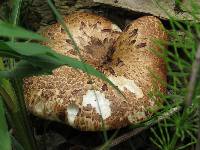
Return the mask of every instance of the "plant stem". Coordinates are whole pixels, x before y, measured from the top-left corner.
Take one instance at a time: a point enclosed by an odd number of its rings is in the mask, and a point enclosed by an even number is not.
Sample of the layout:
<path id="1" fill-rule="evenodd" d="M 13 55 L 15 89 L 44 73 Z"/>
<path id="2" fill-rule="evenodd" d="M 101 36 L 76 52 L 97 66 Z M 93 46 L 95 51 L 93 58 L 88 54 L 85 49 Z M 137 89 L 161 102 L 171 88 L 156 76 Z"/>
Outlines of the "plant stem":
<path id="1" fill-rule="evenodd" d="M 196 84 L 199 71 L 200 67 L 200 42 L 199 40 L 197 51 L 195 56 L 196 56 L 192 66 L 192 70 L 190 78 L 189 86 L 188 87 L 188 94 L 185 100 L 185 106 L 186 108 L 192 105 L 192 101 L 195 89 Z M 197 141 L 196 150 L 199 150 L 200 148 L 200 121 L 199 124 L 198 139 Z M 200 110 L 200 106 L 199 104 L 199 108 Z M 200 116 L 199 114 L 199 118 L 200 120 Z"/>
<path id="2" fill-rule="evenodd" d="M 20 108 L 20 110 L 24 124 L 24 127 L 29 140 L 29 144 L 32 145 L 33 150 L 34 149 L 38 148 L 37 147 L 34 137 L 32 133 L 30 121 L 27 115 L 28 113 L 26 108 L 23 94 L 23 90 L 22 83 L 21 79 L 15 79 L 14 82 L 15 87 L 18 99 L 18 103 L 20 104 L 18 104 Z"/>
<path id="3" fill-rule="evenodd" d="M 177 144 L 178 137 L 176 133 L 177 132 L 175 132 L 172 138 L 170 145 L 170 150 L 175 150 L 176 142 Z"/>
<path id="4" fill-rule="evenodd" d="M 0 82 L 0 96 L 1 94 L 4 99 L 6 105 L 10 111 L 16 112 L 17 110 L 16 104 L 16 100 L 15 93 L 14 94 L 13 89 L 9 81 L 5 79 L 2 79 L 1 77 Z M 2 58 L 0 56 L 0 71 L 5 69 Z"/>
<path id="5" fill-rule="evenodd" d="M 3 98 L 4 102 L 8 108 L 9 113 L 13 123 L 12 126 L 14 129 L 16 136 L 15 136 L 24 148 L 26 150 L 36 150 L 36 145 L 34 141 L 33 136 L 31 133 L 31 131 L 27 117 L 27 114 L 23 108 L 25 107 L 23 100 L 22 91 L 18 89 L 20 85 L 19 83 L 15 83 L 16 87 L 16 92 L 13 88 L 12 84 L 8 80 L 0 78 L 0 94 Z M 4 66 L 1 57 L 0 60 L 0 70 L 4 70 Z M 16 93 L 18 94 L 18 99 L 16 94 Z"/>
<path id="6" fill-rule="evenodd" d="M 1 87 L 0 90 L 0 95 L 3 97 L 4 101 L 8 107 L 9 109 L 8 108 L 13 123 L 12 125 L 15 131 L 16 137 L 18 140 L 23 146 L 25 150 L 35 150 L 36 148 L 36 146 L 32 137 L 34 137 L 33 136 L 30 131 L 28 127 L 30 125 L 26 122 L 28 121 L 25 121 L 24 116 L 19 107 L 19 104 L 17 107 L 16 103 L 7 103 L 9 102 L 13 102 L 13 100 L 11 100 L 11 96 L 6 92 L 6 90 Z M 11 109 L 14 108 L 16 109 Z"/>
<path id="7" fill-rule="evenodd" d="M 188 94 L 185 100 L 185 104 L 186 106 L 190 106 L 192 104 L 192 100 L 194 92 L 195 87 L 197 80 L 197 78 L 200 66 L 200 42 L 199 40 L 197 51 L 196 53 L 196 57 L 194 61 L 192 66 L 192 70 L 190 78 L 190 80 L 188 88 Z"/>
<path id="8" fill-rule="evenodd" d="M 10 103 L 8 102 L 12 102 L 10 95 L 6 92 L 6 90 L 1 87 L 0 89 L 0 93 L 3 98 L 4 102 L 5 102 L 9 109 L 8 108 L 11 117 L 14 124 L 12 125 L 14 128 L 16 132 L 16 137 L 19 141 L 22 145 L 23 143 L 24 148 L 27 148 L 27 150 L 31 150 L 30 145 L 27 140 L 28 140 L 27 136 L 25 136 L 25 132 L 23 128 L 23 124 L 21 116 L 21 114 L 20 114 L 18 109 L 11 109 L 13 108 L 17 108 L 17 107 L 14 103 Z"/>
<path id="9" fill-rule="evenodd" d="M 1 142 L 0 145 L 0 149 L 11 150 L 11 142 L 10 138 L 7 124 L 5 115 L 5 111 L 3 110 L 5 110 L 3 106 L 3 101 L 1 95 L 0 98 L 0 130 L 1 128 L 0 134 L 0 138 Z"/>
<path id="10" fill-rule="evenodd" d="M 199 123 L 198 121 L 199 125 L 198 136 L 196 147 L 196 150 L 199 150 L 200 148 L 200 105 L 198 111 Z"/>
<path id="11" fill-rule="evenodd" d="M 13 7 L 11 19 L 12 19 L 13 25 L 17 25 L 18 23 L 19 18 L 20 14 L 20 11 L 22 0 L 14 0 L 13 3 Z M 13 40 L 14 42 L 14 39 Z"/>
<path id="12" fill-rule="evenodd" d="M 36 150 L 35 146 L 30 142 L 30 140 L 29 136 L 26 131 L 25 129 L 24 131 L 25 127 L 23 122 L 23 118 L 20 112 L 19 111 L 15 113 L 11 113 L 11 118 L 14 124 L 13 127 L 14 125 L 14 134 L 16 134 L 16 136 L 15 136 L 18 140 L 21 145 L 22 145 L 25 150 Z"/>

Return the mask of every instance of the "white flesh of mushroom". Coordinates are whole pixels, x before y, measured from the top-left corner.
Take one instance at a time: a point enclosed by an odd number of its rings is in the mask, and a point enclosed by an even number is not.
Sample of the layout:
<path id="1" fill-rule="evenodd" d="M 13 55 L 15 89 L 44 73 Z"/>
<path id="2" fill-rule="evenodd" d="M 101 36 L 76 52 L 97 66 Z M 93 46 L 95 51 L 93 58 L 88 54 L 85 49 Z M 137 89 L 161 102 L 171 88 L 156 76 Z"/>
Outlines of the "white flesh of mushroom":
<path id="1" fill-rule="evenodd" d="M 111 113 L 110 102 L 107 98 L 106 100 L 104 93 L 102 93 L 98 91 L 92 90 L 88 90 L 86 94 L 86 95 L 83 96 L 83 100 L 82 105 L 84 106 L 91 105 L 94 109 L 95 107 L 96 112 L 101 115 L 103 119 L 105 119 L 111 116 Z"/>
<path id="2" fill-rule="evenodd" d="M 74 104 L 69 104 L 71 105 L 68 105 L 67 109 L 67 113 L 68 121 L 69 125 L 74 126 L 74 122 L 77 115 L 79 111 L 79 110 L 78 106 Z"/>
<path id="3" fill-rule="evenodd" d="M 118 88 L 122 91 L 124 91 L 126 89 L 135 94 L 136 96 L 136 98 L 142 98 L 144 95 L 142 89 L 136 85 L 136 83 L 132 80 L 126 78 L 122 76 L 116 76 L 118 77 L 113 76 L 109 76 L 108 79 L 113 82 L 114 85 L 118 86 Z"/>

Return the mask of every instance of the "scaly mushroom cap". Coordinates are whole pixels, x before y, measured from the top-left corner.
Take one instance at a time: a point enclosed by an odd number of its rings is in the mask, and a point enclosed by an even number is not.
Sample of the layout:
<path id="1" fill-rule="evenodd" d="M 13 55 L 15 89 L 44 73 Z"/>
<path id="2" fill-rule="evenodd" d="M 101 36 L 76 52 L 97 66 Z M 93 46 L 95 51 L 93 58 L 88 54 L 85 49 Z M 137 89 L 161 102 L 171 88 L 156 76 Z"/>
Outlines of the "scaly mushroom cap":
<path id="1" fill-rule="evenodd" d="M 111 66 L 116 75 L 108 78 L 115 84 L 124 84 L 121 88 L 121 90 L 127 92 L 126 90 L 133 91 L 137 92 L 134 99 L 133 96 L 127 96 L 127 101 L 133 109 L 129 116 L 129 121 L 136 122 L 141 119 L 142 120 L 150 115 L 146 110 L 152 109 L 156 110 L 160 102 L 162 103 L 156 94 L 158 92 L 165 93 L 166 91 L 165 85 L 167 72 L 166 71 L 166 66 L 163 60 L 156 54 L 163 54 L 159 46 L 159 42 L 167 41 L 168 37 L 162 24 L 156 17 L 150 16 L 144 16 L 134 21 L 128 26 L 126 28 L 116 42 L 114 46 L 115 51 L 112 57 L 112 62 Z M 125 87 L 125 80 L 128 84 L 133 83 L 132 87 L 135 83 L 139 88 L 130 88 L 132 86 L 127 84 Z M 150 94 L 154 94 L 150 96 Z"/>
<path id="2" fill-rule="evenodd" d="M 162 60 L 148 50 L 154 48 L 159 52 L 160 50 L 151 39 L 167 40 L 167 36 L 163 28 L 161 23 L 157 18 L 148 16 L 140 18 L 131 23 L 129 27 L 123 32 L 117 40 L 119 28 L 103 18 L 94 15 L 83 13 L 77 13 L 66 17 L 66 25 L 73 24 L 72 26 L 68 26 L 77 43 L 83 51 L 82 53 L 85 59 L 99 70 L 106 74 L 109 79 L 122 91 L 126 99 L 107 83 L 93 76 L 89 79 L 87 74 L 67 66 L 60 67 L 54 70 L 52 75 L 35 76 L 24 79 L 24 92 L 27 108 L 36 115 L 45 118 L 63 122 L 81 130 L 90 131 L 95 131 L 102 130 L 103 124 L 106 130 L 119 128 L 144 120 L 152 114 L 148 109 L 157 107 L 156 101 L 147 94 L 152 91 L 154 86 L 154 79 L 147 69 L 149 68 L 166 82 L 166 73 L 165 66 Z M 51 35 L 52 43 L 44 43 L 50 46 L 60 53 L 70 56 L 78 57 L 76 54 L 71 55 L 71 43 L 66 49 L 66 37 L 61 31 L 61 27 L 57 24 L 42 32 L 45 36 L 49 37 L 49 32 Z M 82 30 L 93 30 L 86 32 L 88 37 L 94 37 L 101 41 L 112 38 L 109 46 L 102 45 L 103 48 L 98 49 L 99 44 L 93 45 L 91 51 L 84 48 L 93 39 L 85 40 L 82 39 L 85 34 Z M 112 47 L 113 42 L 116 42 L 113 48 L 116 50 L 112 58 L 113 60 L 110 64 L 100 65 L 109 50 L 105 48 Z M 166 89 L 158 82 L 158 86 L 157 90 L 162 92 Z M 91 22 L 96 22 L 98 25 L 93 28 L 90 26 Z M 102 31 L 104 23 L 106 25 L 106 31 Z M 84 28 L 82 25 L 81 21 L 84 21 Z M 99 53 L 97 58 L 95 53 Z M 97 32 L 100 36 L 97 38 Z M 92 60 L 87 59 L 91 57 Z M 95 63 L 97 59 L 98 63 Z"/>
<path id="3" fill-rule="evenodd" d="M 86 61 L 86 62 L 95 66 L 97 66 L 101 64 L 105 61 L 107 57 L 107 53 L 110 52 L 114 42 L 121 32 L 121 29 L 116 25 L 111 22 L 105 18 L 92 14 L 86 13 L 82 13 L 78 12 L 80 13 L 75 13 L 71 15 L 66 16 L 64 19 L 66 25 L 69 29 L 75 41 L 81 52 L 81 54 Z M 45 43 L 44 44 L 54 49 L 59 53 L 73 57 L 79 59 L 79 55 L 78 57 L 76 50 L 73 49 L 73 45 L 72 42 L 60 24 L 55 24 L 43 29 L 40 31 L 42 35 L 51 39 L 51 42 Z"/>

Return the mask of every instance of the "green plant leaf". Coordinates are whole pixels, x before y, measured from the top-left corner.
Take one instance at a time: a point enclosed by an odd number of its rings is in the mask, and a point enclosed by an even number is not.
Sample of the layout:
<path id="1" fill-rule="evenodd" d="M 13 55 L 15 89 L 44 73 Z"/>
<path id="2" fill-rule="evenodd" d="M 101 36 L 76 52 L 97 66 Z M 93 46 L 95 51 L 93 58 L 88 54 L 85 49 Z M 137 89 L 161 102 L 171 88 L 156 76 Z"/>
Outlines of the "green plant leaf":
<path id="1" fill-rule="evenodd" d="M 12 24 L 7 23 L 0 20 L 0 37 L 7 37 L 14 38 L 12 37 L 26 39 L 42 40 L 47 40 L 46 38 L 42 37 L 42 36 L 32 32 L 24 29 L 20 27 L 12 25 Z"/>
<path id="2" fill-rule="evenodd" d="M 3 101 L 0 95 L 0 149 L 3 150 L 11 150 L 11 143 L 9 134 L 7 125 L 6 121 L 5 114 L 3 106 Z"/>
<path id="3" fill-rule="evenodd" d="M 16 42 L 0 42 L 0 48 L 3 53 L 3 51 L 6 52 L 14 52 L 24 56 L 31 56 L 45 54 L 49 53 L 54 54 L 55 52 L 49 48 L 36 43 L 32 43 Z"/>
<path id="4" fill-rule="evenodd" d="M 104 74 L 98 71 L 93 67 L 92 66 L 81 61 L 80 60 L 59 54 L 49 48 L 36 43 L 32 43 L 12 42 L 1 42 L 0 45 L 0 50 L 1 48 L 0 55 L 1 55 L 9 57 L 10 56 L 16 58 L 20 58 L 21 60 L 25 60 L 28 62 L 24 63 L 26 62 L 23 63 L 24 71 L 26 70 L 27 71 L 23 73 L 22 71 L 18 72 L 18 71 L 22 69 L 22 65 L 17 66 L 12 70 L 8 72 L 3 71 L 2 73 L 1 71 L 0 77 L 6 77 L 8 78 L 20 75 L 21 72 L 21 77 L 23 76 L 30 75 L 30 73 L 26 72 L 30 69 L 27 70 L 27 68 L 28 64 L 30 68 L 31 64 L 34 67 L 33 70 L 37 71 L 40 69 L 40 73 L 45 73 L 45 72 L 49 73 L 54 69 L 59 67 L 63 65 L 66 65 L 72 67 L 76 69 L 79 69 L 91 75 L 93 75 L 107 82 L 112 86 L 118 89 Z M 34 75 L 34 71 L 32 72 Z M 34 68 L 39 67 L 36 69 Z"/>
<path id="5" fill-rule="evenodd" d="M 10 78 L 22 78 L 26 76 L 37 75 L 39 75 L 43 73 L 44 72 L 41 68 L 33 66 L 32 64 L 25 60 L 23 60 L 19 61 L 17 64 L 16 62 L 16 66 L 11 70 L 5 71 L 0 71 L 0 75 L 1 77 Z"/>

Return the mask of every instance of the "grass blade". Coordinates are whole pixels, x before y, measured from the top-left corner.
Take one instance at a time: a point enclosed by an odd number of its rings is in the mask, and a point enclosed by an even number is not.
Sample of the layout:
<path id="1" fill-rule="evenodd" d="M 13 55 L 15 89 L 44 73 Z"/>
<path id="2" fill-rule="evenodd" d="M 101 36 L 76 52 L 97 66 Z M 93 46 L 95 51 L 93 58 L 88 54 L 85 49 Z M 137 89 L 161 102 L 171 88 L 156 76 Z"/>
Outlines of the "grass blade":
<path id="1" fill-rule="evenodd" d="M 17 25 L 19 19 L 20 13 L 20 9 L 22 1 L 23 0 L 14 0 L 13 3 L 12 17 L 12 19 L 11 17 L 13 25 Z"/>
<path id="2" fill-rule="evenodd" d="M 51 49 L 47 47 L 43 46 L 39 44 L 33 43 L 32 43 L 12 42 L 2 42 L 0 45 L 1 51 L 10 53 L 12 54 L 13 53 L 22 59 L 23 59 L 29 62 L 34 66 L 44 69 L 44 73 L 45 71 L 49 73 L 52 69 L 54 69 L 63 65 L 67 65 L 76 69 L 79 69 L 91 75 L 93 75 L 107 82 L 119 92 L 123 95 L 119 89 L 102 73 L 96 70 L 95 68 L 88 64 L 71 57 L 62 55 L 57 53 Z"/>
<path id="3" fill-rule="evenodd" d="M 9 134 L 7 125 L 6 121 L 5 114 L 3 106 L 3 101 L 1 95 L 0 98 L 0 142 L 1 140 L 0 145 L 0 149 L 3 150 L 11 150 L 11 143 Z"/>
<path id="4" fill-rule="evenodd" d="M 42 36 L 32 32 L 24 29 L 20 27 L 14 25 L 1 21 L 0 22 L 0 37 L 18 38 L 27 39 L 32 39 L 42 41 L 47 39 L 43 37 Z"/>

